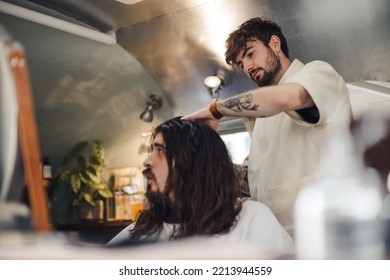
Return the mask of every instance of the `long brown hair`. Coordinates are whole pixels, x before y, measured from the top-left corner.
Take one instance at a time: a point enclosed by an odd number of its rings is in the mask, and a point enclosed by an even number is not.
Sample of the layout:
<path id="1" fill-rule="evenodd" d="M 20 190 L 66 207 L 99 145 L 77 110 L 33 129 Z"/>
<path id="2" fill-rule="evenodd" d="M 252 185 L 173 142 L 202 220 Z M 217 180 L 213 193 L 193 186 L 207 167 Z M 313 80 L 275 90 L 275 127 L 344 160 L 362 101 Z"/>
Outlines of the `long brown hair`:
<path id="1" fill-rule="evenodd" d="M 135 226 L 130 233 L 132 240 L 139 240 L 158 232 L 161 228 L 168 211 L 174 211 L 178 218 L 178 225 L 169 238 L 174 239 L 195 235 L 207 235 L 228 232 L 234 223 L 237 215 L 241 208 L 238 198 L 239 192 L 233 164 L 229 153 L 225 144 L 217 132 L 208 126 L 203 124 L 178 118 L 174 118 L 163 123 L 156 127 L 152 136 L 152 141 L 158 133 L 162 134 L 166 149 L 166 157 L 169 168 L 169 172 L 165 188 L 162 194 L 162 203 L 149 202 L 139 216 Z M 171 193 L 175 199 L 170 201 Z"/>

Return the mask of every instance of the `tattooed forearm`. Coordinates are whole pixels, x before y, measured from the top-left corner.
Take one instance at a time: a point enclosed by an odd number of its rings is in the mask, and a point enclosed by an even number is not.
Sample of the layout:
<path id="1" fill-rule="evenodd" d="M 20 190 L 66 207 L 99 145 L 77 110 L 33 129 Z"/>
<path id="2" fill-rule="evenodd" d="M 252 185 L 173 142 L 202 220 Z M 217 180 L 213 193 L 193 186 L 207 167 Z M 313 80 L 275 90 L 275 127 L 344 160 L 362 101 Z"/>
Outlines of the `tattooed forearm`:
<path id="1" fill-rule="evenodd" d="M 252 94 L 246 94 L 231 98 L 229 99 L 223 103 L 223 106 L 236 112 L 241 112 L 244 110 L 256 111 L 259 106 L 258 104 L 252 104 L 253 97 Z"/>

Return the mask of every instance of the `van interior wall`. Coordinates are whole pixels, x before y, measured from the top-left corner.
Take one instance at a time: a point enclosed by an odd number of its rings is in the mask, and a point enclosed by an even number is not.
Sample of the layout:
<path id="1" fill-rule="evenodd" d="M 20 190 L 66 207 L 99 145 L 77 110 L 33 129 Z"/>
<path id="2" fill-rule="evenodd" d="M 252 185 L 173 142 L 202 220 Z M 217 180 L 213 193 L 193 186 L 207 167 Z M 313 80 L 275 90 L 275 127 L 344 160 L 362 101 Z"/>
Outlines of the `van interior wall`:
<path id="1" fill-rule="evenodd" d="M 31 80 L 41 146 L 42 155 L 50 158 L 53 168 L 53 175 L 58 170 L 63 157 L 71 147 L 80 141 L 97 139 L 102 141 L 106 150 L 106 162 L 108 167 L 141 166 L 146 154 L 145 145 L 149 145 L 149 138 L 140 136 L 145 132 L 149 132 L 156 124 L 171 117 L 172 113 L 159 87 L 136 59 L 119 45 L 109 46 L 11 16 L 1 14 L 1 22 L 13 38 L 21 43 L 25 48 Z M 163 97 L 163 107 L 154 113 L 154 119 L 152 123 L 147 123 L 140 120 L 139 115 L 146 106 L 146 100 L 151 93 Z"/>

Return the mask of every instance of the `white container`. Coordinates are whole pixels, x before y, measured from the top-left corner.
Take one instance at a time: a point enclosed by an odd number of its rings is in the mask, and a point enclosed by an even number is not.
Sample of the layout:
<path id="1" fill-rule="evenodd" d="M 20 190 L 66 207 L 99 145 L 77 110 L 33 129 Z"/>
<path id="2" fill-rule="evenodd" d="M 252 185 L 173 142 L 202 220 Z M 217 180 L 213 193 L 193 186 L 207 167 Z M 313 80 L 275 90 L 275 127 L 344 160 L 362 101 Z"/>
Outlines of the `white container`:
<path id="1" fill-rule="evenodd" d="M 294 211 L 296 255 L 297 259 L 382 259 L 384 255 L 384 237 L 380 215 L 382 207 L 382 197 L 378 175 L 373 170 L 364 168 L 360 157 L 353 153 L 352 140 L 348 133 L 335 133 L 330 139 L 325 150 L 326 157 L 320 164 L 316 182 L 302 189 L 296 200 Z"/>

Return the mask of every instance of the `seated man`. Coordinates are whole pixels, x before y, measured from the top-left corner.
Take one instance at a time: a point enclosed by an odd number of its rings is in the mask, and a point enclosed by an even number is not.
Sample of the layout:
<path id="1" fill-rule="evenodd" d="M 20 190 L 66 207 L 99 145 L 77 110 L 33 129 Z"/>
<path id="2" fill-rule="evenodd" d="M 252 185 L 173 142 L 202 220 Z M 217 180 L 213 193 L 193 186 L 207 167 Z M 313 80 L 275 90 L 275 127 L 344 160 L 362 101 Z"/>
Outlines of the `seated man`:
<path id="1" fill-rule="evenodd" d="M 241 201 L 238 180 L 228 150 L 218 133 L 208 126 L 197 122 L 174 118 L 163 123 L 156 127 L 152 136 L 151 151 L 144 163 L 145 169 L 143 173 L 148 185 L 146 196 L 147 200 L 145 208 L 139 215 L 137 221 L 123 230 L 107 244 L 112 245 L 127 239 L 132 242 L 159 241 L 177 240 L 185 237 L 208 236 L 222 242 L 228 241 L 238 245 L 243 244 L 252 244 L 269 252 L 292 252 L 293 246 L 292 239 L 281 226 L 273 214 L 265 205 L 255 201 Z"/>

